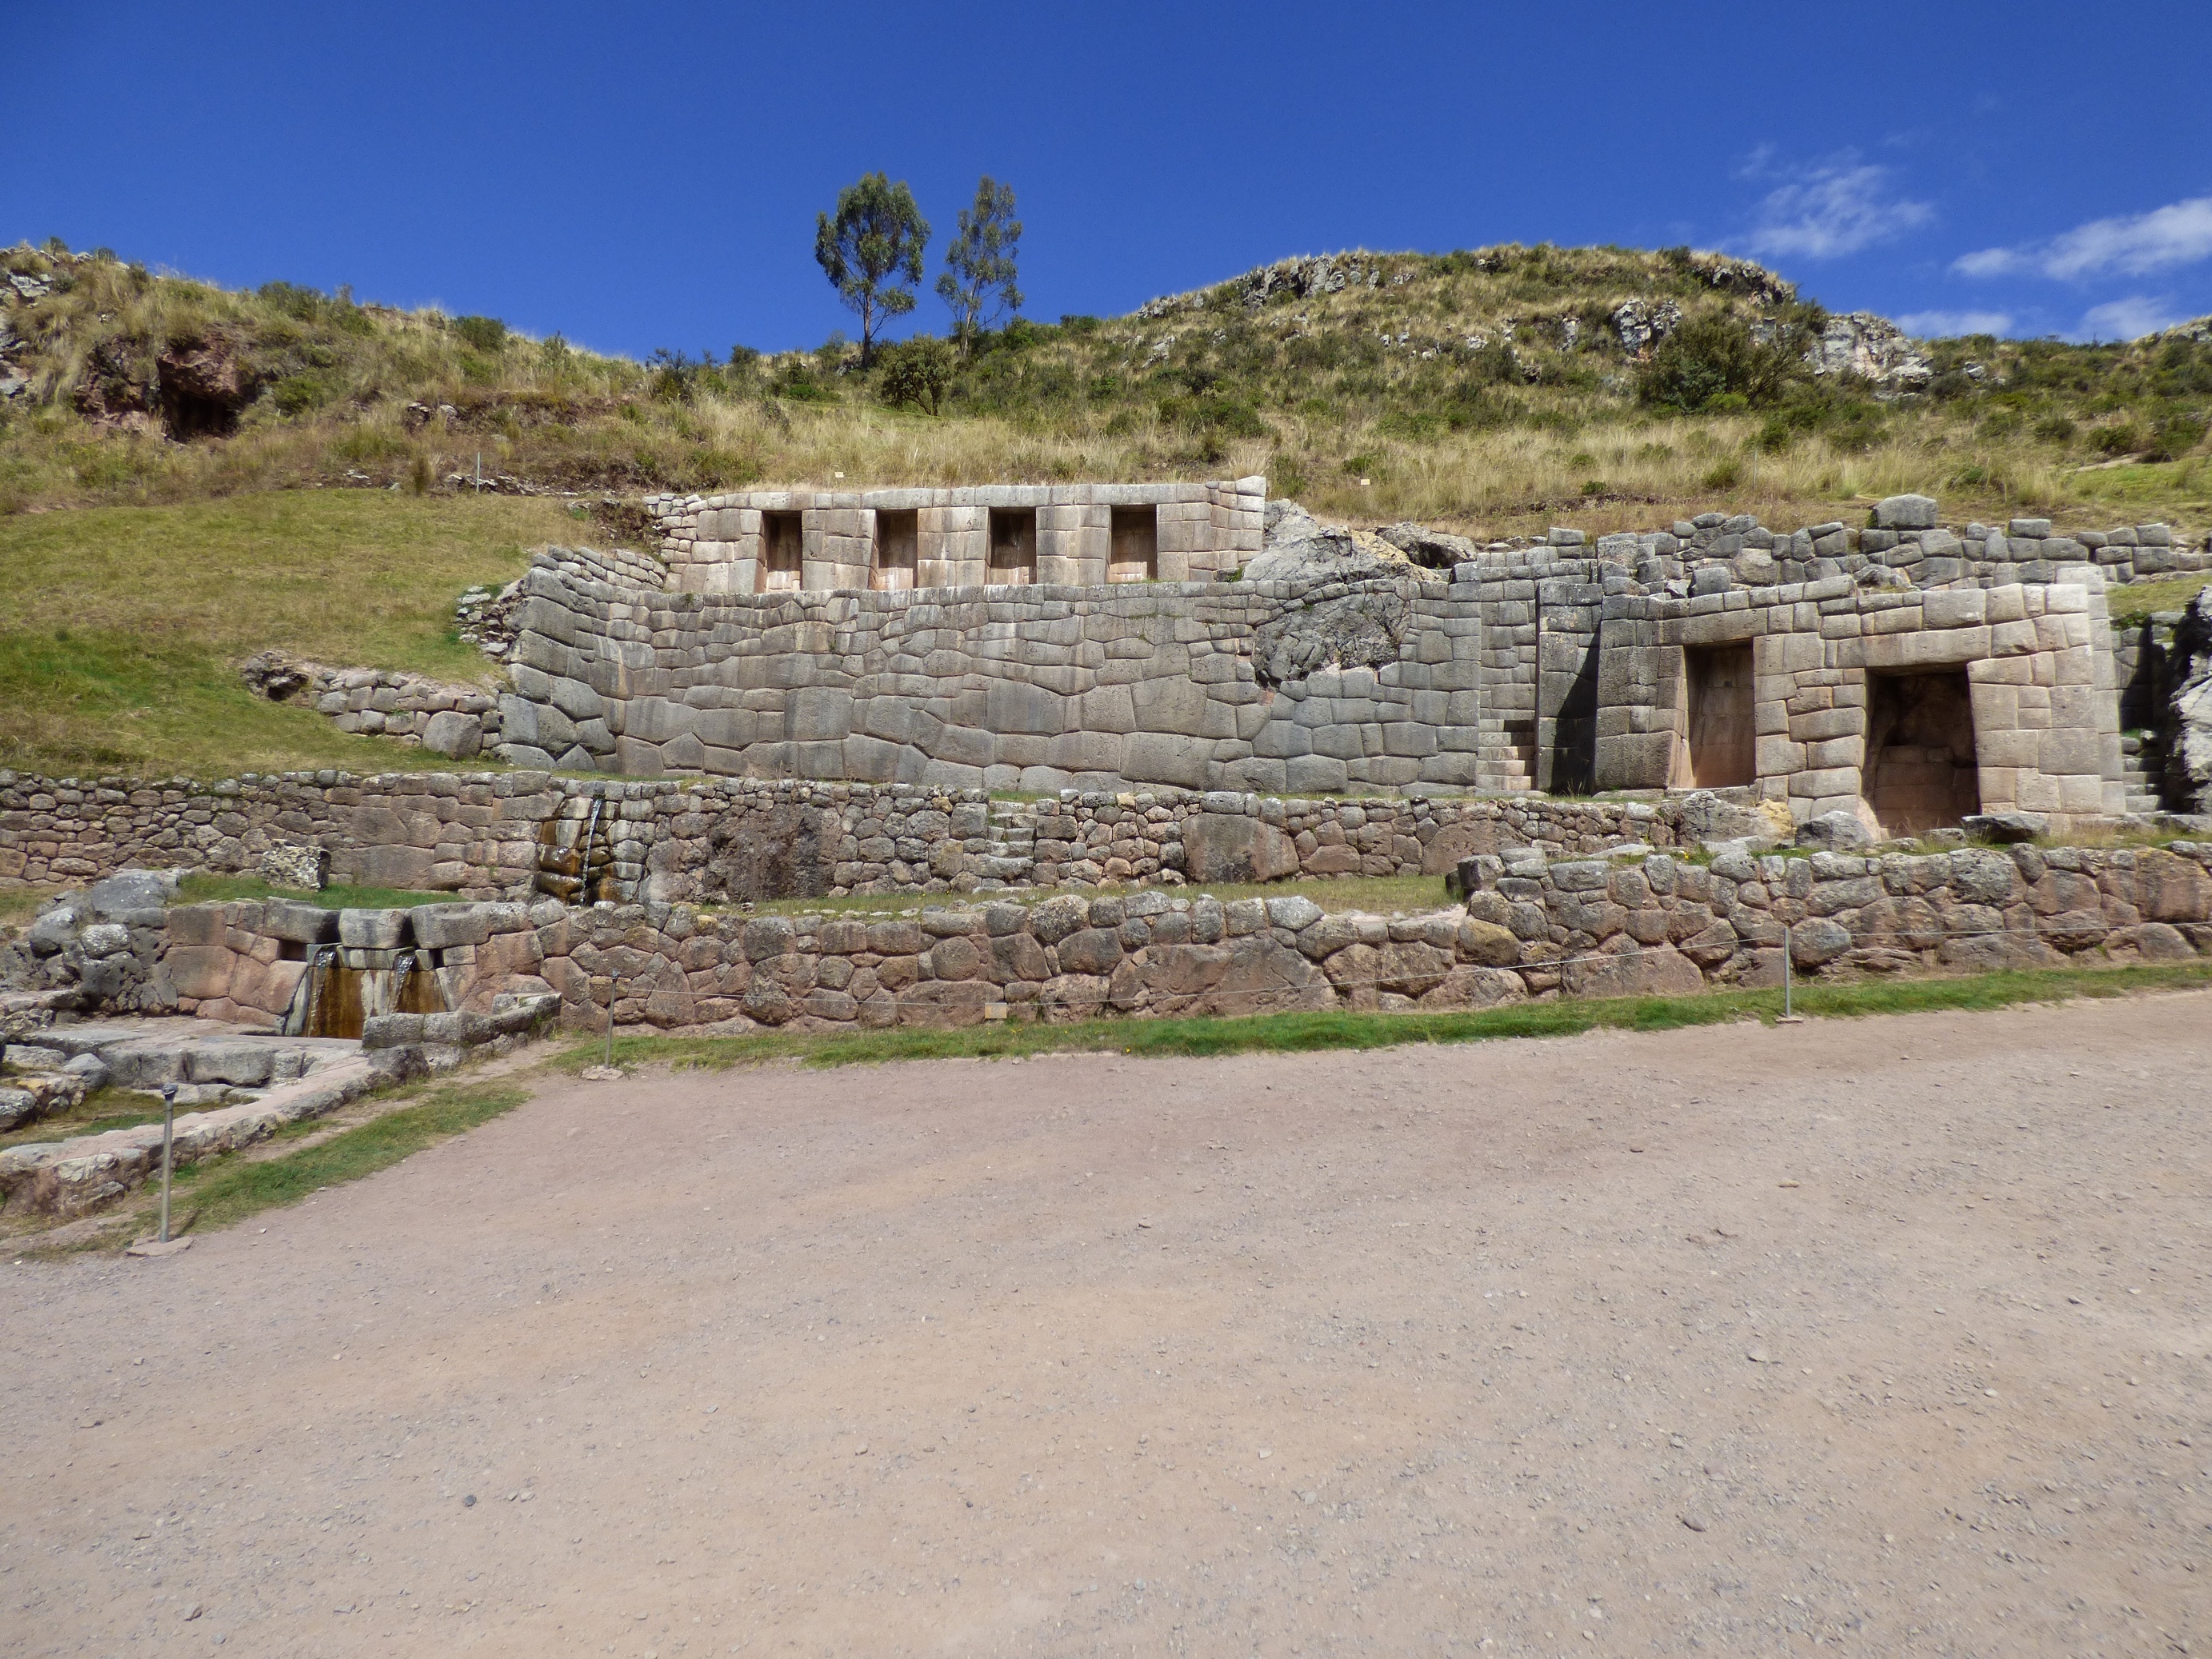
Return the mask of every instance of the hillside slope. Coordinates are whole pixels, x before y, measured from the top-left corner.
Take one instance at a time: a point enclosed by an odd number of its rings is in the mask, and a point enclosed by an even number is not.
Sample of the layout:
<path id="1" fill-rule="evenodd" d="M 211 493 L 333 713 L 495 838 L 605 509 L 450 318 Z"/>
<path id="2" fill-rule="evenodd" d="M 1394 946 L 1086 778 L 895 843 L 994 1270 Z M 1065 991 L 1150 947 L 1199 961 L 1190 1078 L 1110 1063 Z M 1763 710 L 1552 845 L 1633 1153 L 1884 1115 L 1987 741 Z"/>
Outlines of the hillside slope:
<path id="1" fill-rule="evenodd" d="M 629 362 L 514 334 L 495 319 L 396 311 L 277 283 L 240 294 L 59 248 L 0 251 L 0 509 L 179 501 L 320 483 L 446 491 L 479 462 L 501 488 L 617 493 L 770 482 L 936 483 L 1261 471 L 1318 510 L 1376 522 L 1408 515 L 1504 532 L 1566 515 L 1601 529 L 1723 503 L 1787 521 L 1910 487 L 1983 514 L 2124 504 L 2127 515 L 2198 522 L 2212 506 L 2203 437 L 2212 417 L 2212 324 L 2124 346 L 1974 338 L 1910 343 L 1877 318 L 1829 319 L 1784 280 L 1748 262 L 1692 252 L 1508 246 L 1443 255 L 1353 253 L 1285 262 L 1110 319 L 1017 320 L 919 404 L 886 403 L 900 347 L 866 372 L 842 339 L 812 352 Z"/>

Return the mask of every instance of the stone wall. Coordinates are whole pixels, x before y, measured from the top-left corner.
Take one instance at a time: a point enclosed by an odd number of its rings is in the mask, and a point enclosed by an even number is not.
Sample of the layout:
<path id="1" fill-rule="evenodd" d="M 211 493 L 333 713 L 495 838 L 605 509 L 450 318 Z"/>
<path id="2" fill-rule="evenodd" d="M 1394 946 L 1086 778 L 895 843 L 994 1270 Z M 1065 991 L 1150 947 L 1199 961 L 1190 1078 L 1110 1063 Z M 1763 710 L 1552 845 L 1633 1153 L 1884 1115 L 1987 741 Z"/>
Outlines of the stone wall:
<path id="1" fill-rule="evenodd" d="M 1252 1014 L 1301 1009 L 1451 1010 L 1546 996 L 1656 994 L 1778 983 L 1784 938 L 1799 972 L 1830 979 L 1931 971 L 2192 959 L 2212 950 L 2212 844 L 2179 842 L 2168 849 L 1969 848 L 1935 854 L 1768 856 L 1723 854 L 1706 866 L 1660 854 L 1637 860 L 1548 860 L 1535 853 L 1466 860 L 1467 906 L 1393 917 L 1328 912 L 1300 896 L 1221 902 L 1154 889 L 1119 895 L 1061 894 L 1030 903 L 1000 900 L 908 916 L 708 915 L 687 907 L 451 906 L 414 913 L 446 945 L 428 952 L 463 1009 L 489 1008 L 498 996 L 556 991 L 571 1026 L 602 1025 L 611 1000 L 617 1024 L 815 1030 L 973 1024 L 992 1019 Z M 380 1024 L 392 1042 L 422 1040 L 408 1016 Z"/>
<path id="2" fill-rule="evenodd" d="M 1733 588 L 1687 597 L 1620 593 L 1605 598 L 1600 641 L 1595 780 L 1601 788 L 1662 787 L 1681 771 L 1689 732 L 1685 652 L 1748 641 L 1754 666 L 1755 771 L 1762 794 L 1786 802 L 1798 821 L 1834 811 L 1863 813 L 1877 839 L 1900 828 L 1879 824 L 1869 800 L 1870 686 L 1878 677 L 1962 672 L 1971 696 L 1972 727 L 1963 734 L 1983 810 L 2039 811 L 2058 827 L 2124 811 L 2118 697 L 2101 575 L 2094 566 L 2059 566 L 2054 584 L 1936 589 L 1860 587 L 1846 576 L 1765 588 Z"/>
<path id="3" fill-rule="evenodd" d="M 466 1016 L 495 1014 L 525 997 L 556 994 L 569 1024 L 636 1024 L 813 1030 L 1141 1015 L 1229 1015 L 1316 1008 L 1455 1009 L 1542 996 L 1656 994 L 1778 982 L 1785 947 L 1800 972 L 1828 978 L 2100 962 L 2187 960 L 2212 951 L 2212 843 L 2178 842 L 2166 849 L 1966 848 L 1929 854 L 1761 856 L 1725 851 L 1706 865 L 1662 853 L 1606 860 L 1551 860 L 1533 850 L 1467 857 L 1454 874 L 1466 906 L 1394 918 L 1330 912 L 1296 895 L 1225 902 L 1156 888 L 1107 895 L 1065 892 L 1030 902 L 991 898 L 915 916 L 714 915 L 690 906 L 459 903 L 360 915 L 396 921 L 386 945 L 410 952 L 454 1018 L 394 1014 L 375 1021 L 381 1047 L 473 1041 Z M 160 1008 L 276 1027 L 306 966 L 298 905 L 246 902 L 176 909 L 149 985 L 167 999 Z"/>
<path id="4" fill-rule="evenodd" d="M 1176 791 L 1071 792 L 1042 800 L 993 800 L 981 791 L 747 779 L 611 780 L 561 778 L 541 772 L 379 775 L 294 773 L 214 782 L 55 780 L 0 770 L 0 882 L 55 884 L 94 881 L 125 868 L 254 872 L 271 848 L 309 844 L 328 850 L 332 882 L 496 900 L 550 895 L 705 901 L 1090 882 L 1267 879 L 1291 875 L 1443 873 L 1468 854 L 1531 846 L 1564 854 L 1771 831 L 1741 799 L 1697 794 L 1654 800 L 1378 797 L 1342 801 Z"/>
<path id="5" fill-rule="evenodd" d="M 307 703 L 345 732 L 391 738 L 447 758 L 469 759 L 501 742 L 501 723 L 498 695 L 475 686 L 447 683 L 399 671 L 336 667 L 268 651 L 250 658 L 240 671 L 249 687 L 270 701 Z"/>
<path id="6" fill-rule="evenodd" d="M 2185 960 L 2212 951 L 2212 843 L 2175 842 L 2169 849 L 1970 848 L 1927 854 L 1778 856 L 1723 854 L 1707 866 L 1661 854 L 1638 861 L 1548 860 L 1535 854 L 1470 859 L 1459 872 L 1470 917 L 1506 931 L 1515 942 L 1511 963 L 1532 992 L 1558 988 L 1573 994 L 1634 994 L 1779 983 L 1785 927 L 1795 968 L 1829 977 L 1934 970 L 2054 966 L 2086 959 L 2120 962 Z"/>
<path id="7" fill-rule="evenodd" d="M 1201 580 L 1232 572 L 1261 550 L 1266 481 L 1256 477 L 1207 483 L 980 486 L 854 491 L 766 490 L 646 498 L 645 507 L 658 522 L 672 589 L 725 595 L 769 591 L 783 580 L 789 588 L 814 592 L 887 587 L 964 587 L 1011 580 L 1064 586 L 1104 584 L 1113 578 L 1114 509 L 1146 509 L 1154 533 L 1149 577 L 1168 581 Z M 990 544 L 992 510 L 1034 514 L 1034 540 L 1018 570 L 994 572 Z M 796 514 L 800 532 L 799 568 L 772 573 L 763 570 L 763 514 Z M 902 562 L 886 569 L 879 538 L 878 514 L 913 514 L 915 544 Z"/>
<path id="8" fill-rule="evenodd" d="M 672 772 L 845 779 L 1036 793 L 1149 784 L 1285 793 L 1480 785 L 1498 739 L 1484 732 L 1478 683 L 1480 627 L 1474 592 L 1413 575 L 1323 582 L 944 588 L 902 592 L 673 593 L 582 575 L 548 564 L 531 571 L 505 716 L 507 756 L 521 764 L 646 775 Z"/>

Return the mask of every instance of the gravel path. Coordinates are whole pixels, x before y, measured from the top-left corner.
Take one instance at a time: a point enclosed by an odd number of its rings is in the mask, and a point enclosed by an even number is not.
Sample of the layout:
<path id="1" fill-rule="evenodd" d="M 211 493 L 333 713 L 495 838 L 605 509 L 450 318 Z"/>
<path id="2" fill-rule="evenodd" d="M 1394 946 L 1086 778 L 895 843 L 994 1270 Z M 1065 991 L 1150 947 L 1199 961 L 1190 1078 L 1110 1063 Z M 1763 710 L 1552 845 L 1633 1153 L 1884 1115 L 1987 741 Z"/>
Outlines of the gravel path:
<path id="1" fill-rule="evenodd" d="M 1870 1655 L 2203 1652 L 2212 1639 L 2212 1147 L 2204 1131 L 2212 993 L 2047 1009 L 1202 1062 L 1093 1056 L 551 1083 L 531 1105 L 390 1171 L 155 1261 L 0 1266 L 0 1650 L 10 1654 L 1273 1654 L 1800 1652 L 1820 1642 Z"/>

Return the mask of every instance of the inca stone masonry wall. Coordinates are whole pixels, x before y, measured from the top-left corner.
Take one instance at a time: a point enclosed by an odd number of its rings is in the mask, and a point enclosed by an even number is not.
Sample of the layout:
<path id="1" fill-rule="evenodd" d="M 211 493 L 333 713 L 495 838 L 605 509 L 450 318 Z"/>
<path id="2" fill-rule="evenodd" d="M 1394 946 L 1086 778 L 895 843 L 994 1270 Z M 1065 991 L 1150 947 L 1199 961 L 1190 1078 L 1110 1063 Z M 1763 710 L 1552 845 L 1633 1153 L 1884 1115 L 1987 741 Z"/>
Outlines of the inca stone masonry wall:
<path id="1" fill-rule="evenodd" d="M 1363 553 L 1346 538 L 1296 581 L 713 594 L 674 592 L 573 550 L 550 555 L 525 579 L 504 752 L 523 763 L 577 769 L 857 779 L 1036 792 L 1158 785 L 1300 793 L 1361 788 L 1513 791 L 1675 787 L 1698 777 L 1687 650 L 1744 646 L 1743 767 L 1722 781 L 1753 786 L 1799 821 L 1842 810 L 1882 834 L 1984 809 L 2039 811 L 2058 829 L 2128 808 L 2104 580 L 2086 544 L 2028 520 L 1963 539 L 1937 526 L 1932 499 L 1886 500 L 1863 531 L 1828 524 L 1785 536 L 1715 514 L 1659 533 L 1586 538 L 1561 530 L 1542 548 L 1485 549 L 1430 537 L 1454 562 L 1449 578 Z M 1879 683 L 1942 672 L 1966 677 L 1955 694 L 1911 690 L 1913 732 L 1948 699 L 1957 707 L 1948 761 L 1932 740 L 1891 755 L 1893 720 L 1867 726 Z M 2122 552 L 2170 562 L 2197 558 L 2157 526 L 2139 526 Z M 1871 775 L 1888 762 L 1890 812 L 1915 821 L 1886 825 L 1868 798 Z M 1897 781 L 1916 765 L 1930 774 L 1923 789 Z"/>
<path id="2" fill-rule="evenodd" d="M 541 895 L 698 901 L 1083 882 L 1265 879 L 1291 874 L 1441 874 L 1470 854 L 1532 846 L 1565 855 L 1636 843 L 1662 848 L 1766 829 L 1741 805 L 1711 794 L 1644 800 L 1420 798 L 1313 800 L 1174 791 L 1075 793 L 1037 802 L 992 801 L 981 792 L 745 779 L 627 781 L 561 779 L 539 772 L 390 775 L 290 774 L 216 782 L 55 780 L 0 770 L 0 882 L 61 884 L 94 881 L 125 867 L 252 872 L 271 849 L 307 845 L 328 850 L 331 880 L 343 884 L 451 892 L 465 898 L 521 900 Z"/>
<path id="3" fill-rule="evenodd" d="M 1203 483 L 983 486 L 842 492 L 789 490 L 647 497 L 645 505 L 658 522 L 672 589 L 720 594 L 747 594 L 782 585 L 805 591 L 865 590 L 872 586 L 962 587 L 1009 581 L 1065 586 L 1104 584 L 1114 578 L 1115 510 L 1142 512 L 1152 559 L 1142 579 L 1201 580 L 1234 571 L 1261 550 L 1266 480 L 1256 477 Z M 763 514 L 795 515 L 800 532 L 798 567 L 772 573 L 765 568 Z M 1028 539 L 1010 567 L 994 559 L 993 510 L 1035 517 L 1019 521 Z M 879 514 L 913 514 L 914 543 L 888 557 Z"/>
<path id="4" fill-rule="evenodd" d="M 1638 861 L 1549 860 L 1536 854 L 1473 858 L 1460 871 L 1470 917 L 1508 931 L 1517 942 L 1516 968 L 1533 991 L 1557 987 L 1575 994 L 1631 994 L 1696 989 L 1705 984 L 1778 984 L 1785 937 L 1796 968 L 1827 975 L 2050 966 L 2089 957 L 2114 962 L 2185 960 L 2212 951 L 2212 844 L 2176 841 L 2170 848 L 1972 848 L 1929 854 L 1718 855 L 1706 866 L 1660 854 Z"/>
<path id="5" fill-rule="evenodd" d="M 993 1018 L 1234 1015 L 1319 1008 L 1449 1010 L 1548 996 L 1656 994 L 1778 983 L 1784 939 L 1798 970 L 1827 979 L 1950 969 L 2193 959 L 2212 945 L 2212 845 L 2184 842 L 2169 850 L 1966 849 L 1934 855 L 1717 857 L 1709 868 L 1660 854 L 1638 861 L 1547 861 L 1539 854 L 1468 860 L 1467 906 L 1400 918 L 1328 913 L 1299 896 L 1224 902 L 1154 890 L 925 910 L 918 917 L 704 915 L 684 906 L 445 905 L 412 913 L 428 963 L 462 1007 L 489 1007 L 495 996 L 552 989 L 572 1025 L 596 1025 L 611 1001 L 617 1023 L 815 1030 L 973 1024 Z M 374 1044 L 422 1042 L 425 1016 L 390 1015 L 371 1022 Z M 242 968 L 258 960 L 248 915 L 225 906 L 226 938 Z"/>
<path id="6" fill-rule="evenodd" d="M 1681 684 L 1686 649 L 1748 642 L 1754 670 L 1755 770 L 1764 794 L 1789 801 L 1797 819 L 1856 809 L 1866 796 L 1870 678 L 1884 673 L 1916 678 L 1942 668 L 1964 672 L 1972 700 L 1971 744 L 1982 810 L 2031 810 L 2063 823 L 2123 811 L 2117 687 L 2101 574 L 2093 566 L 2059 566 L 2052 585 L 1860 589 L 1846 578 L 1698 595 L 1609 595 L 1601 605 L 1595 781 L 1601 789 L 1666 786 L 1687 739 L 1688 698 Z"/>
<path id="7" fill-rule="evenodd" d="M 1336 582 L 987 587 L 725 596 L 678 593 L 578 574 L 549 561 L 526 576 L 503 751 L 521 763 L 653 776 L 664 771 L 858 780 L 1041 793 L 1150 784 L 1297 793 L 1487 783 L 1478 681 L 1480 623 L 1471 592 L 1411 577 Z"/>

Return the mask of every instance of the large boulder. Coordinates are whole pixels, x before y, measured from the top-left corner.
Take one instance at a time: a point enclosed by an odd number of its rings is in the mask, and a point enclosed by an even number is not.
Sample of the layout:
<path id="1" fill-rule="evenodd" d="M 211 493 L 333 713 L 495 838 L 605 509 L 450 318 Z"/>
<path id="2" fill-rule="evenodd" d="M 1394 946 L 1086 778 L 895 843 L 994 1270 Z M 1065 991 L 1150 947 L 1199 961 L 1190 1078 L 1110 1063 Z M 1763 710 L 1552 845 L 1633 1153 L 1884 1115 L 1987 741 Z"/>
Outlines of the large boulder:
<path id="1" fill-rule="evenodd" d="M 1285 832 L 1253 816 L 1206 812 L 1186 819 L 1182 830 L 1185 873 L 1189 880 L 1199 883 L 1263 883 L 1297 874 L 1299 860 L 1296 844 Z"/>
<path id="2" fill-rule="evenodd" d="M 1413 562 L 1426 568 L 1448 570 L 1456 563 L 1475 560 L 1480 550 L 1468 538 L 1432 530 L 1417 522 L 1405 521 L 1388 526 L 1378 532 L 1379 538 L 1406 554 Z"/>
<path id="3" fill-rule="evenodd" d="M 823 809 L 789 803 L 761 807 L 742 807 L 720 818 L 709 831 L 708 890 L 734 902 L 823 896 L 830 889 L 834 849 L 825 848 Z"/>
<path id="4" fill-rule="evenodd" d="M 1380 666 L 1399 660 L 1410 617 L 1410 607 L 1403 592 L 1386 589 L 1353 592 L 1291 611 L 1254 630 L 1252 653 L 1255 673 L 1262 684 L 1281 684 L 1324 670 Z"/>

